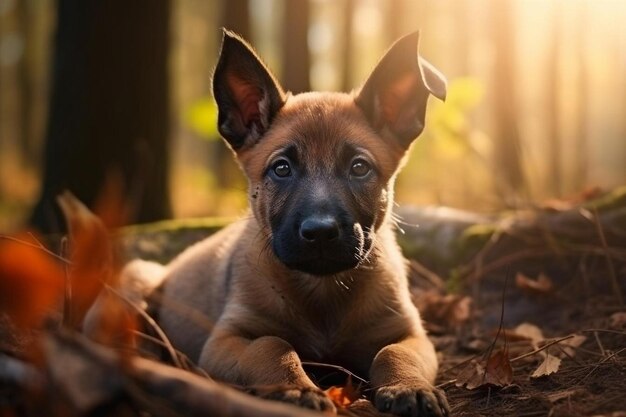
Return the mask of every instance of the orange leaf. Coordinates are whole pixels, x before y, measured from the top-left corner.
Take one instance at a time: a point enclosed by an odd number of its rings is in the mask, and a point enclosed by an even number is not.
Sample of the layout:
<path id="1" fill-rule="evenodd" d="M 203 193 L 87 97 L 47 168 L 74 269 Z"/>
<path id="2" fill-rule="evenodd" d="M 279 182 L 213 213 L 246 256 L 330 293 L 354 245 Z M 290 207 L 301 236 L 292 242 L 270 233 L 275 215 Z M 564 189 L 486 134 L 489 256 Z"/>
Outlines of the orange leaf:
<path id="1" fill-rule="evenodd" d="M 107 230 L 101 220 L 69 192 L 65 192 L 58 197 L 58 201 L 68 224 L 72 251 L 71 255 L 72 265 L 70 271 L 71 296 L 69 300 L 69 307 L 66 312 L 66 322 L 73 327 L 78 326 L 102 289 L 104 283 L 111 283 L 114 274 L 113 255 L 113 247 Z"/>
<path id="2" fill-rule="evenodd" d="M 24 328 L 37 328 L 41 326 L 44 318 L 56 307 L 63 291 L 64 276 L 63 269 L 44 249 L 30 246 L 29 237 L 0 241 L 0 309 L 8 313 L 17 326 Z"/>
<path id="3" fill-rule="evenodd" d="M 339 387 L 333 386 L 324 391 L 337 407 L 341 408 L 345 408 L 347 407 L 360 398 L 357 387 L 355 388 L 350 377 L 349 378 L 344 387 Z"/>

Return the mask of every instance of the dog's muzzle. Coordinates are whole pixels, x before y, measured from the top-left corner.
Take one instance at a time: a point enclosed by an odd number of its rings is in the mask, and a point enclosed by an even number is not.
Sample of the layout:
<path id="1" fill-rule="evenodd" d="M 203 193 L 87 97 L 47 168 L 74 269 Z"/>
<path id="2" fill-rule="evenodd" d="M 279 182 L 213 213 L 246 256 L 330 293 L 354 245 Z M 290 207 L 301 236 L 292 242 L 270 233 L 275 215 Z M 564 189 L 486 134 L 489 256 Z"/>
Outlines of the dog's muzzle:
<path id="1" fill-rule="evenodd" d="M 300 222 L 294 222 L 291 227 L 284 227 L 274 233 L 273 242 L 274 253 L 288 268 L 314 275 L 331 275 L 355 268 L 363 257 L 364 243 L 362 234 L 355 233 L 356 227 L 352 224 L 347 224 L 328 214 L 314 214 L 305 218 Z"/>

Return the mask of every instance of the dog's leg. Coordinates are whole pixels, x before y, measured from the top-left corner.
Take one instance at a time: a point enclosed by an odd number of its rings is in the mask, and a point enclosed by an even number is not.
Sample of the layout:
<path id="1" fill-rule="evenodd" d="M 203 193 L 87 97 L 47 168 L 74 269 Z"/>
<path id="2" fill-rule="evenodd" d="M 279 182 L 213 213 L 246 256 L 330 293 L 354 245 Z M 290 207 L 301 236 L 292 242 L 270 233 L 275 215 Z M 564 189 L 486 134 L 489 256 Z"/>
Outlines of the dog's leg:
<path id="1" fill-rule="evenodd" d="M 401 416 L 433 416 L 442 417 L 448 415 L 448 405 L 444 394 L 438 389 L 433 386 L 437 371 L 437 360 L 435 351 L 431 342 L 430 342 L 424 334 L 409 337 L 398 343 L 386 346 L 378 352 L 370 369 L 371 384 L 376 390 L 374 401 L 375 405 L 379 410 Z"/>
<path id="2" fill-rule="evenodd" d="M 282 401 L 321 411 L 335 411 L 335 407 L 325 393 L 316 386 L 306 374 L 302 366 L 300 359 L 291 345 L 281 338 L 270 336 L 265 336 L 252 340 L 232 334 L 216 331 L 204 346 L 199 362 L 200 366 L 216 378 L 228 382 L 245 386 L 252 393 L 267 399 Z"/>

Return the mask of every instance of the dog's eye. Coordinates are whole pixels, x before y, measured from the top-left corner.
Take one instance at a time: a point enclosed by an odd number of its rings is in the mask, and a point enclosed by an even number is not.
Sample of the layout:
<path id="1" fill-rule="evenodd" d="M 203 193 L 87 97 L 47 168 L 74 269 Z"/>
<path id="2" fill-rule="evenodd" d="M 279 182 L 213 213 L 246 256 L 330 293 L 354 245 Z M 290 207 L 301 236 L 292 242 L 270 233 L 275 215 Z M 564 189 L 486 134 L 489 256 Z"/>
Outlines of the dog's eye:
<path id="1" fill-rule="evenodd" d="M 371 167 L 369 163 L 363 159 L 355 159 L 352 163 L 351 169 L 350 170 L 350 174 L 355 177 L 363 177 L 367 175 L 371 170 Z"/>
<path id="2" fill-rule="evenodd" d="M 281 159 L 274 163 L 272 167 L 274 174 L 278 177 L 282 178 L 287 177 L 291 175 L 291 169 L 289 163 L 285 160 Z"/>

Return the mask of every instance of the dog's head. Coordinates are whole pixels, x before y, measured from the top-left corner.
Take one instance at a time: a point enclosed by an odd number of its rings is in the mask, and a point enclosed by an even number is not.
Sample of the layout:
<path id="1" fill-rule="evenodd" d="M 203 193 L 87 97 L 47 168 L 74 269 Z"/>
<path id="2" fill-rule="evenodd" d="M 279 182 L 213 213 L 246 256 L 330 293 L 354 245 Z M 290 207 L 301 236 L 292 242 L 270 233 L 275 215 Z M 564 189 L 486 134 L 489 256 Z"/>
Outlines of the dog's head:
<path id="1" fill-rule="evenodd" d="M 393 200 L 393 183 L 406 151 L 412 142 L 423 130 L 426 105 L 429 93 L 443 100 L 447 91 L 444 77 L 417 53 L 419 33 L 413 33 L 398 40 L 383 57 L 360 90 L 353 94 L 316 92 L 291 95 L 285 92 L 244 40 L 225 30 L 221 54 L 213 77 L 213 88 L 219 111 L 218 119 L 219 131 L 234 151 L 249 180 L 250 204 L 278 259 L 290 268 L 316 275 L 334 274 L 356 267 L 366 259 L 372 248 L 376 232 L 388 216 Z"/>

